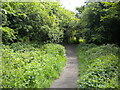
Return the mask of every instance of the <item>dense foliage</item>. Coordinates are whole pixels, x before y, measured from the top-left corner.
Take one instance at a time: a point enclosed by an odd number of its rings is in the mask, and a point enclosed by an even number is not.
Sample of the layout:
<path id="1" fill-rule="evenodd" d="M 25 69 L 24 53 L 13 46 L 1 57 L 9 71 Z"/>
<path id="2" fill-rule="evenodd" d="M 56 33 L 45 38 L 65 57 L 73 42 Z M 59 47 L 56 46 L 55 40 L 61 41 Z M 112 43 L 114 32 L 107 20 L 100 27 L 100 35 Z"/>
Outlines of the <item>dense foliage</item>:
<path id="1" fill-rule="evenodd" d="M 3 45 L 1 50 L 2 52 L 2 83 L 1 88 L 46 88 L 50 87 L 51 84 L 54 79 L 58 77 L 63 68 L 65 64 L 66 59 L 65 56 L 65 50 L 63 46 L 56 44 L 48 44 L 42 45 L 45 41 L 45 43 L 52 42 L 57 43 L 64 42 L 68 42 L 68 43 L 76 41 L 77 27 L 76 29 L 77 22 L 80 20 L 75 17 L 74 13 L 63 8 L 62 7 L 59 2 L 48 2 L 40 1 L 39 3 L 37 2 L 2 2 L 1 12 L 0 13 L 2 16 L 2 26 L 0 26 L 0 28 L 2 31 L 2 39 Z"/>
<path id="2" fill-rule="evenodd" d="M 119 85 L 120 79 L 118 79 L 118 75 L 119 71 L 118 71 L 120 67 L 120 62 L 119 64 L 120 60 L 120 47 L 119 49 L 116 45 L 112 44 L 109 44 L 105 45 L 97 46 L 93 44 L 82 44 L 84 45 L 79 45 L 78 50 L 79 67 L 80 69 L 80 76 L 78 82 L 78 87 L 81 88 L 90 88 L 88 89 L 95 88 L 114 88 L 118 89 Z"/>
<path id="3" fill-rule="evenodd" d="M 31 41 L 44 42 L 54 42 L 56 43 L 63 42 L 63 39 L 67 41 L 67 40 L 70 41 L 70 37 L 73 37 L 76 32 L 75 28 L 76 28 L 75 26 L 78 21 L 78 19 L 73 16 L 75 16 L 74 13 L 63 8 L 61 6 L 59 2 L 31 2 L 33 3 L 29 2 L 3 2 L 2 5 L 1 13 L 3 17 L 2 20 L 2 27 L 0 27 L 1 30 L 2 28 L 3 34 L 3 43 L 12 43 L 18 41 L 27 42 Z"/>
<path id="4" fill-rule="evenodd" d="M 116 44 L 120 46 L 120 41 L 119 37 L 120 31 L 119 25 L 120 27 L 120 1 L 118 2 L 90 2 L 86 3 L 86 5 L 76 8 L 78 12 L 76 15 L 80 20 L 78 26 L 77 26 L 79 29 L 79 36 L 87 43 L 94 43 L 94 44 L 86 44 L 80 45 L 78 49 L 78 53 L 80 73 L 80 77 L 78 81 L 78 87 L 81 88 L 105 88 L 114 88 L 118 89 L 120 81 L 120 71 L 118 71 L 120 67 L 120 50 L 117 46 L 113 45 Z M 102 46 L 98 46 L 94 45 L 95 44 L 100 45 Z M 112 44 L 107 44 L 110 43 Z"/>
<path id="5" fill-rule="evenodd" d="M 28 45 L 28 44 L 17 43 L 13 43 L 11 46 L 7 46 L 3 45 L 2 52 L 2 75 L 1 80 L 2 78 L 2 83 L 1 88 L 46 88 L 50 87 L 51 84 L 54 79 L 58 77 L 65 64 L 66 59 L 65 56 L 65 50 L 63 46 L 56 44 L 48 44 L 44 45 L 40 48 L 34 48 L 35 44 Z"/>
<path id="6" fill-rule="evenodd" d="M 119 37 L 120 31 L 120 2 L 97 2 L 87 3 L 84 6 L 77 8 L 78 13 L 76 15 L 72 12 L 62 7 L 59 2 L 47 2 L 40 0 L 40 2 L 35 2 L 32 0 L 32 2 L 2 2 L 0 15 L 2 15 L 2 25 L 0 26 L 0 30 L 2 30 L 2 44 L 3 42 L 2 49 L 0 45 L 0 49 L 2 52 L 2 57 L 0 56 L 2 60 L 2 67 L 0 63 L 0 68 L 2 68 L 2 76 L 1 74 L 2 83 L 1 88 L 47 88 L 51 86 L 52 81 L 58 77 L 64 66 L 66 61 L 65 54 L 65 48 L 58 44 L 52 44 L 55 43 L 83 43 L 78 48 L 78 53 L 80 73 L 80 77 L 78 81 L 78 88 L 114 88 L 118 89 L 118 83 L 120 83 L 120 71 L 118 71 L 120 66 L 120 49 L 116 45 L 116 44 L 120 45 L 120 41 Z M 86 43 L 95 43 L 93 44 L 84 44 Z M 113 44 L 106 44 L 108 43 L 115 43 Z M 50 44 L 44 44 L 48 42 Z M 102 46 L 96 46 L 100 44 Z M 0 43 L 1 46 L 1 40 Z"/>
<path id="7" fill-rule="evenodd" d="M 79 29 L 80 27 L 80 33 L 79 33 L 81 37 L 82 38 L 87 39 L 85 40 L 89 43 L 101 44 L 114 43 L 120 45 L 120 38 L 119 40 L 120 28 L 120 1 L 118 2 L 94 2 L 88 3 L 85 5 L 79 8 L 77 8 L 78 13 L 76 15 L 80 20 L 79 24 L 78 25 Z"/>
<path id="8" fill-rule="evenodd" d="M 76 14 L 76 18 L 74 13 L 63 8 L 62 7 L 59 2 L 43 2 L 41 1 L 40 3 L 36 2 L 29 3 L 29 2 L 24 3 L 16 2 L 3 2 L 2 5 L 1 13 L 3 17 L 2 20 L 2 27 L 0 27 L 1 30 L 2 28 L 3 34 L 3 43 L 11 43 L 19 41 L 26 42 L 32 41 L 41 42 L 53 42 L 58 43 L 62 42 L 67 43 L 71 43 L 80 42 L 81 39 L 85 39 L 86 42 L 89 43 L 101 44 L 114 43 L 119 45 L 120 41 L 119 37 L 120 29 L 119 31 L 120 21 L 120 2 L 96 2 L 88 3 L 85 5 L 78 8 L 77 9 L 78 13 Z"/>

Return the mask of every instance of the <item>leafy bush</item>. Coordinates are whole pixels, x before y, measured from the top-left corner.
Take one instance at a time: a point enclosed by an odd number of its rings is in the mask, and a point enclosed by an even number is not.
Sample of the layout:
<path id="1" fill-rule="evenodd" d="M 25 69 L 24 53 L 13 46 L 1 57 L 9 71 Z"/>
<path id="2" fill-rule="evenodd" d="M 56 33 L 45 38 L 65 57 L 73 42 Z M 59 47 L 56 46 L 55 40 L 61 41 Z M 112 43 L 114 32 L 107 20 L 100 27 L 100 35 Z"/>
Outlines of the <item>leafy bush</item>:
<path id="1" fill-rule="evenodd" d="M 73 32 L 68 29 L 65 28 L 69 28 L 68 27 L 72 29 L 75 27 L 75 23 L 79 20 L 75 17 L 74 13 L 63 8 L 60 4 L 60 2 L 52 2 L 40 1 L 39 3 L 37 2 L 2 2 L 1 12 L 0 14 L 3 16 L 2 21 L 3 21 L 2 24 L 3 38 L 4 36 L 3 41 L 4 44 L 9 43 L 13 43 L 17 41 L 27 42 L 31 41 L 44 42 L 53 42 L 58 43 L 63 41 L 64 35 L 65 30 L 69 32 Z M 69 36 L 71 35 L 70 33 Z M 33 1 L 35 0 L 31 0 Z M 74 22 L 74 26 L 73 24 Z"/>
<path id="2" fill-rule="evenodd" d="M 58 44 L 47 44 L 45 45 L 41 48 L 45 51 L 47 52 L 45 53 L 50 53 L 54 55 L 58 55 L 57 54 L 61 56 L 65 56 L 66 54 L 64 47 Z"/>
<path id="3" fill-rule="evenodd" d="M 14 35 L 15 33 L 16 32 L 12 29 L 8 27 L 1 27 L 0 25 L 0 29 L 2 32 L 2 42 L 9 44 L 7 43 L 12 42 L 13 42 L 14 39 L 16 39 L 16 36 Z"/>
<path id="4" fill-rule="evenodd" d="M 75 14 L 77 15 L 76 16 L 80 19 L 79 25 L 78 23 L 78 27 L 82 30 L 80 30 L 79 35 L 86 40 L 87 43 L 94 43 L 98 45 L 109 43 L 114 43 L 119 45 L 120 47 L 120 41 L 119 37 L 120 29 L 119 31 L 120 21 L 120 16 L 119 18 L 120 12 L 120 1 L 115 1 L 117 2 L 89 2 L 87 3 L 83 6 L 77 8 L 75 9 L 79 12 Z"/>
<path id="5" fill-rule="evenodd" d="M 54 79 L 58 77 L 65 64 L 66 59 L 64 55 L 66 53 L 60 53 L 60 54 L 47 52 L 47 50 L 45 50 L 37 49 L 31 46 L 32 47 L 30 48 L 28 44 L 28 47 L 27 50 L 25 49 L 24 52 L 23 52 L 21 47 L 18 46 L 18 49 L 14 47 L 14 49 L 12 49 L 8 46 L 3 45 L 2 52 L 2 83 L 1 88 L 46 88 L 50 87 L 51 84 Z M 64 47 L 60 45 L 54 44 L 49 44 L 49 45 L 45 45 L 41 48 L 46 47 L 50 47 L 48 46 L 51 45 L 51 46 L 53 45 L 53 49 L 57 51 L 56 47 L 57 49 L 58 47 L 60 52 L 65 51 Z M 13 48 L 13 46 L 16 46 L 18 45 L 18 43 L 15 45 L 15 44 L 11 46 Z M 51 51 L 52 52 L 52 49 L 48 49 Z M 31 50 L 28 49 L 31 49 L 32 48 L 32 50 Z"/>
<path id="6" fill-rule="evenodd" d="M 12 43 L 10 46 L 10 48 L 14 50 L 15 51 L 22 51 L 20 52 L 29 51 L 40 50 L 42 46 L 42 44 L 38 43 L 40 44 L 34 43 L 24 43 L 19 42 L 15 43 Z"/>
<path id="7" fill-rule="evenodd" d="M 119 54 L 120 49 L 115 45 L 113 44 L 109 44 L 105 45 L 97 46 L 90 44 L 91 45 L 87 44 L 88 45 L 81 45 L 79 46 L 78 55 L 80 67 L 79 66 L 80 70 L 80 77 L 78 81 L 78 87 L 81 88 L 118 88 L 119 84 L 118 86 L 118 77 L 119 63 L 118 63 L 120 60 L 119 56 L 120 52 Z"/>

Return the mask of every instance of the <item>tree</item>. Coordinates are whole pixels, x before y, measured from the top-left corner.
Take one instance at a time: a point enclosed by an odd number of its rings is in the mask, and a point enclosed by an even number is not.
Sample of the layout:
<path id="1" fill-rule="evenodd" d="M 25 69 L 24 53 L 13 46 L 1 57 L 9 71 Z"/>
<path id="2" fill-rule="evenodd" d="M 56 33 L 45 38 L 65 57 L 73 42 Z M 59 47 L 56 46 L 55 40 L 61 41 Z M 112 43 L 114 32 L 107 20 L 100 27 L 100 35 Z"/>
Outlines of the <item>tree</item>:
<path id="1" fill-rule="evenodd" d="M 8 38 L 6 37 L 6 33 L 4 33 L 5 30 L 3 30 L 3 40 L 4 43 L 8 42 L 10 43 L 18 41 L 26 42 L 27 41 L 47 42 L 53 42 L 58 43 L 63 41 L 63 39 L 69 40 L 69 38 L 66 39 L 65 35 L 66 33 L 64 32 L 69 32 L 71 33 L 71 30 L 75 28 L 75 24 L 73 24 L 73 23 L 78 21 L 77 17 L 76 19 L 74 13 L 63 8 L 62 7 L 59 2 L 39 2 L 41 3 L 35 2 L 3 2 L 2 5 L 2 9 L 3 19 L 2 28 L 8 27 L 6 28 L 12 29 L 10 30 L 6 30 L 9 31 L 10 32 L 12 36 Z M 13 34 L 15 37 L 16 38 L 12 38 Z M 70 34 L 66 37 L 69 37 L 71 34 Z"/>
<path id="2" fill-rule="evenodd" d="M 79 28 L 82 28 L 81 33 L 82 37 L 85 38 L 88 43 L 94 43 L 98 44 L 109 43 L 117 43 L 117 44 L 119 43 L 118 34 L 119 33 L 120 18 L 119 19 L 120 12 L 119 8 L 120 6 L 119 4 L 120 2 L 94 2 L 92 3 L 87 3 L 86 5 L 79 8 L 77 8 L 77 9 L 79 13 L 77 13 L 77 17 L 80 18 Z"/>

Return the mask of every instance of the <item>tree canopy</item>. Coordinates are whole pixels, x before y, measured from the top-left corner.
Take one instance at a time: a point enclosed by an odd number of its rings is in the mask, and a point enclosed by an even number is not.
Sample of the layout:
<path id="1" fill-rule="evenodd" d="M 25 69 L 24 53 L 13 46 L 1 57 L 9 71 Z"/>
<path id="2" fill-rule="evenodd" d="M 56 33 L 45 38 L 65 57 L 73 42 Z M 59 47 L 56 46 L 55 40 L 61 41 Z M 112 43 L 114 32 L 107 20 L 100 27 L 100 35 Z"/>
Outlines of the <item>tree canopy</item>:
<path id="1" fill-rule="evenodd" d="M 6 43 L 10 42 L 8 43 L 19 41 L 23 41 L 21 42 L 28 41 L 47 42 L 54 42 L 56 43 L 63 42 L 64 38 L 69 41 L 72 36 L 72 29 L 74 32 L 75 26 L 79 19 L 76 18 L 73 12 L 67 10 L 63 8 L 62 7 L 59 2 L 23 2 L 3 2 L 2 5 L 2 11 L 1 13 L 3 17 L 2 23 L 2 27 L 0 27 L 2 29 L 3 33 L 3 42 Z M 70 34 L 66 35 L 68 34 L 65 35 L 66 32 Z"/>
<path id="2" fill-rule="evenodd" d="M 89 43 L 93 42 L 92 43 L 100 44 L 109 43 L 114 43 L 119 44 L 120 42 L 119 36 L 120 32 L 120 27 L 119 29 L 120 23 L 120 2 L 90 2 L 92 3 L 87 3 L 87 4 L 81 7 L 77 7 L 79 8 L 75 9 L 79 12 L 75 15 L 80 19 L 80 21 L 78 25 L 80 29 L 81 27 L 81 37 L 87 39 L 85 40 Z"/>
<path id="3" fill-rule="evenodd" d="M 69 43 L 82 42 L 79 40 L 83 39 L 88 43 L 102 44 L 107 43 L 114 43 L 119 44 L 120 42 L 119 36 L 120 30 L 119 25 L 120 27 L 120 1 L 118 2 L 96 2 L 86 3 L 86 5 L 77 8 L 75 9 L 79 12 L 75 14 L 71 11 L 67 10 L 61 6 L 60 2 L 44 2 L 40 1 L 39 3 L 37 2 L 3 2 L 2 5 L 1 14 L 3 18 L 2 19 L 2 27 L 0 27 L 3 32 L 3 43 L 11 43 L 19 41 L 24 42 L 34 41 L 37 42 L 46 42 L 65 43 Z"/>

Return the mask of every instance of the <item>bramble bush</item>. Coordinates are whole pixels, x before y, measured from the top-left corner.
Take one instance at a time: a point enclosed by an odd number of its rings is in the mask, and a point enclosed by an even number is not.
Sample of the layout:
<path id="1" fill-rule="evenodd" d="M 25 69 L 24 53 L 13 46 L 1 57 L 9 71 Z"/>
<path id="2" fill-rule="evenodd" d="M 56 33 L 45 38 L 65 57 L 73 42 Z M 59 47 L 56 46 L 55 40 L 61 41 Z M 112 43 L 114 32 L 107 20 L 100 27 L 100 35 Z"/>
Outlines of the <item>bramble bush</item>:
<path id="1" fill-rule="evenodd" d="M 118 63 L 120 60 L 119 56 L 120 54 L 120 50 L 117 46 L 113 44 L 109 44 L 105 45 L 97 46 L 93 44 L 85 44 L 87 45 L 83 44 L 85 45 L 80 45 L 78 50 L 79 65 L 80 71 L 80 77 L 78 81 L 78 88 L 89 88 L 87 89 L 95 88 L 99 89 L 100 88 L 114 88 L 118 89 L 119 87 L 118 83 L 119 79 L 118 78 L 118 73 L 120 72 L 118 72 L 120 64 Z"/>
<path id="2" fill-rule="evenodd" d="M 27 45 L 28 44 L 24 44 L 17 43 L 15 45 L 15 43 L 10 46 L 7 46 L 3 45 L 2 52 L 2 83 L 1 88 L 46 88 L 50 87 L 51 84 L 54 79 L 58 77 L 64 66 L 66 61 L 65 54 L 65 50 L 63 46 L 56 44 L 48 44 L 44 45 L 40 48 L 35 48 L 34 45 L 28 45 L 28 48 Z M 50 47 L 49 52 L 48 51 L 45 47 Z M 21 45 L 20 49 L 18 46 L 16 49 L 17 44 L 19 46 L 19 44 Z M 57 52 L 57 47 L 59 52 L 60 53 L 55 53 L 53 52 Z M 22 48 L 22 47 L 26 47 L 26 48 Z M 43 48 L 44 46 L 44 50 Z M 52 52 L 54 53 L 51 53 Z"/>

